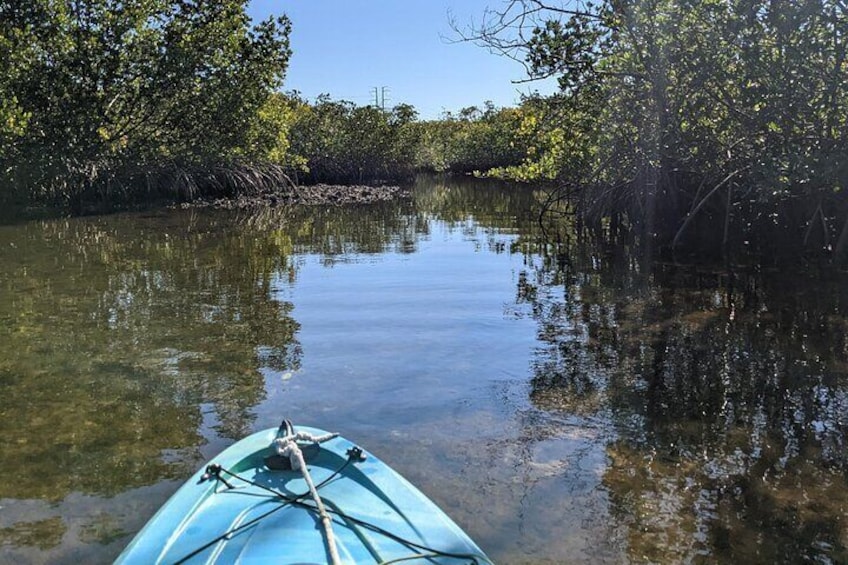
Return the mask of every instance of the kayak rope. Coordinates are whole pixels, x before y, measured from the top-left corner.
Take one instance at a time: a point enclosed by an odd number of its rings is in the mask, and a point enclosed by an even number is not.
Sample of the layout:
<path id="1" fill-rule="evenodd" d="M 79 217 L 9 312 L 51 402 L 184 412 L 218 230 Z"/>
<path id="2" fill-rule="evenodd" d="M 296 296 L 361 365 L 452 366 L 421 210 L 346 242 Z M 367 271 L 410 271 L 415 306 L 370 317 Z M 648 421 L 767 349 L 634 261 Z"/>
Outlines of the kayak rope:
<path id="1" fill-rule="evenodd" d="M 211 477 L 228 484 L 220 475 L 221 471 L 236 479 L 251 485 L 268 491 L 284 503 L 254 518 L 231 529 L 176 561 L 173 565 L 180 565 L 222 540 L 226 539 L 244 529 L 249 527 L 272 514 L 290 505 L 301 505 L 300 501 L 310 496 L 309 491 L 295 496 L 287 496 L 278 491 L 240 476 L 219 466 L 216 473 Z M 317 485 L 319 489 L 339 476 L 354 459 L 349 458 L 342 466 Z"/>
<path id="2" fill-rule="evenodd" d="M 292 470 L 300 471 L 307 485 L 310 494 L 317 508 L 324 532 L 330 559 L 330 565 L 342 565 L 339 557 L 332 525 L 332 521 L 313 482 L 301 450 L 296 441 L 304 441 L 319 444 L 338 437 L 338 433 L 331 433 L 316 437 L 307 432 L 300 431 L 296 433 L 290 433 L 275 440 L 277 453 L 281 456 L 288 458 L 291 464 Z"/>
<path id="3" fill-rule="evenodd" d="M 423 553 L 393 559 L 386 561 L 381 561 L 379 565 L 387 565 L 399 562 L 436 556 L 445 557 L 455 559 L 470 560 L 474 565 L 487 564 L 492 565 L 491 561 L 483 555 L 471 553 L 457 553 L 440 550 L 409 540 L 374 524 L 350 515 L 340 510 L 329 508 L 328 512 L 337 516 L 341 519 L 377 533 L 415 550 Z M 309 497 L 308 492 L 293 498 L 281 492 L 222 468 L 223 472 L 236 479 L 269 492 L 286 503 L 251 521 L 253 523 L 290 504 L 294 506 L 313 511 L 317 509 L 303 500 Z M 346 463 L 329 478 L 321 482 L 316 488 L 320 488 L 342 472 L 347 465 L 356 459 L 356 453 L 350 455 Z M 239 527 L 221 536 L 212 542 L 207 547 L 240 529 Z"/>
<path id="4" fill-rule="evenodd" d="M 379 565 L 388 565 L 416 559 L 431 559 L 435 557 L 442 557 L 465 560 L 477 565 L 492 563 L 485 555 L 470 553 L 456 553 L 444 551 L 411 541 L 371 523 L 349 515 L 335 508 L 327 509 L 316 491 L 338 477 L 350 463 L 364 460 L 365 456 L 360 448 L 354 447 L 347 452 L 348 458 L 342 466 L 316 486 L 313 483 L 297 441 L 306 441 L 321 443 L 337 437 L 337 432 L 316 437 L 304 432 L 295 432 L 290 421 L 284 420 L 278 433 L 286 434 L 273 441 L 279 456 L 288 457 L 293 470 L 300 470 L 309 488 L 307 492 L 295 496 L 291 496 L 216 465 L 211 473 L 207 470 L 208 476 L 224 483 L 230 489 L 234 488 L 220 475 L 223 473 L 242 482 L 269 492 L 282 501 L 280 505 L 224 533 L 175 562 L 177 564 L 182 564 L 215 544 L 260 521 L 281 509 L 290 505 L 318 512 L 324 525 L 332 565 L 340 564 L 329 514 L 333 514 L 346 521 L 377 533 L 419 552 L 413 555 L 382 561 Z M 304 502 L 309 496 L 313 499 L 315 506 Z"/>

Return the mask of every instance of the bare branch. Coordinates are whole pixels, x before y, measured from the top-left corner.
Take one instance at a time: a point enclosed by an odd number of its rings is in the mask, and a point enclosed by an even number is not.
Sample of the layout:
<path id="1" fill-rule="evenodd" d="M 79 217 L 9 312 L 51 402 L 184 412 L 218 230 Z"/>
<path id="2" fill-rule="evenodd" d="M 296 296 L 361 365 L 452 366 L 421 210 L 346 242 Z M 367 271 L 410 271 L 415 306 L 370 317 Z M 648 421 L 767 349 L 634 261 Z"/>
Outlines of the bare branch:
<path id="1" fill-rule="evenodd" d="M 475 25 L 474 21 L 467 25 L 460 25 L 449 11 L 449 25 L 455 34 L 454 38 L 442 38 L 451 43 L 471 43 L 487 49 L 491 53 L 508 58 L 522 65 L 528 78 L 513 81 L 513 83 L 523 83 L 546 79 L 560 73 L 554 69 L 542 71 L 535 69 L 528 59 L 530 44 L 529 34 L 538 29 L 544 29 L 547 23 L 553 21 L 561 21 L 567 17 L 582 17 L 599 21 L 603 18 L 598 13 L 582 8 L 583 2 L 576 2 L 573 7 L 566 7 L 565 2 L 552 3 L 540 0 L 509 0 L 502 9 L 485 8 L 480 25 Z M 563 61 L 564 66 L 585 64 L 585 61 Z"/>

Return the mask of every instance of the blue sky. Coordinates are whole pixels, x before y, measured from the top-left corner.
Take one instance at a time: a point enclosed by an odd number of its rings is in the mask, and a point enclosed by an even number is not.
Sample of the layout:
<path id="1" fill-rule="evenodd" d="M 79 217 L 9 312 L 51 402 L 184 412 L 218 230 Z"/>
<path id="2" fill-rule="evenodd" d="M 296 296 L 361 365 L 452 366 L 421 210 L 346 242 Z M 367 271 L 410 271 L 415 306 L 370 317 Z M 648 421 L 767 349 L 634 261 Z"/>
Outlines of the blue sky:
<path id="1" fill-rule="evenodd" d="M 424 119 L 437 117 L 444 109 L 453 111 L 490 100 L 499 106 L 513 105 L 519 99 L 519 93 L 537 89 L 544 94 L 553 91 L 552 83 L 511 84 L 512 80 L 525 78 L 523 67 L 517 62 L 488 53 L 484 48 L 466 43 L 451 43 L 444 38 L 454 36 L 449 23 L 449 11 L 461 26 L 480 20 L 487 6 L 499 7 L 500 0 L 252 0 L 248 11 L 254 19 L 263 19 L 271 14 L 287 13 L 293 24 L 291 39 L 293 52 L 284 90 L 297 90 L 310 99 L 322 93 L 363 105 L 374 102 L 373 87 L 387 87 L 386 107 L 401 103 L 413 104 Z"/>

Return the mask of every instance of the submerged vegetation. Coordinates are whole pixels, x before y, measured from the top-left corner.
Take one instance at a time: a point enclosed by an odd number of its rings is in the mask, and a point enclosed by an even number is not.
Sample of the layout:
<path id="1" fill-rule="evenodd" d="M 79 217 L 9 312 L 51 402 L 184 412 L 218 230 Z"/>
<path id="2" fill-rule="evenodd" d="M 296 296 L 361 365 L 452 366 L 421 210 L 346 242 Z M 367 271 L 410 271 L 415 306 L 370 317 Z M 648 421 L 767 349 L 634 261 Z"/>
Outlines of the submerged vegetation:
<path id="1" fill-rule="evenodd" d="M 511 0 L 487 12 L 479 27 L 459 30 L 461 36 L 524 63 L 530 79 L 556 77 L 561 89 L 555 96 L 527 98 L 516 108 L 496 108 L 490 102 L 422 122 L 413 107 L 403 103 L 389 110 L 321 97 L 312 102 L 281 90 L 289 58 L 290 23 L 284 16 L 254 24 L 246 14 L 246 0 L 211 3 L 96 0 L 75 3 L 38 0 L 27 4 L 0 2 L 0 169 L 0 199 L 60 202 L 79 211 L 86 202 L 118 202 L 229 196 L 291 189 L 299 183 L 376 183 L 409 180 L 420 170 L 501 177 L 553 187 L 543 204 L 546 211 L 574 215 L 586 233 L 612 238 L 626 230 L 639 236 L 646 250 L 686 250 L 732 260 L 751 253 L 763 258 L 814 256 L 843 264 L 848 256 L 848 67 L 846 60 L 848 12 L 840 1 L 767 2 L 763 0 L 658 0 L 631 2 L 572 3 Z"/>

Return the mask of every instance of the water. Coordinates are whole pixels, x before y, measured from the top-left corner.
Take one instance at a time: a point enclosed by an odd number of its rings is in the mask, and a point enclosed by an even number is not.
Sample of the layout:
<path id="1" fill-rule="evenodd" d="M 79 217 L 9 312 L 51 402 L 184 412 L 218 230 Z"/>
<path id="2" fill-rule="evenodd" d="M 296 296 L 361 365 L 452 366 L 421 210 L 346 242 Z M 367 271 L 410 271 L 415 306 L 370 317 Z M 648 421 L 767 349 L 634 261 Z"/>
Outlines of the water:
<path id="1" fill-rule="evenodd" d="M 424 490 L 499 563 L 754 562 L 847 562 L 848 556 L 848 286 L 845 282 L 766 271 L 743 275 L 657 264 L 646 269 L 627 247 L 574 246 L 559 253 L 538 244 L 533 191 L 483 183 L 419 181 L 412 200 L 365 207 L 265 211 L 260 213 L 181 211 L 25 222 L 0 229 L 0 563 L 109 562 L 186 477 L 216 453 L 249 432 L 277 425 L 282 417 L 340 432 L 374 452 Z"/>

